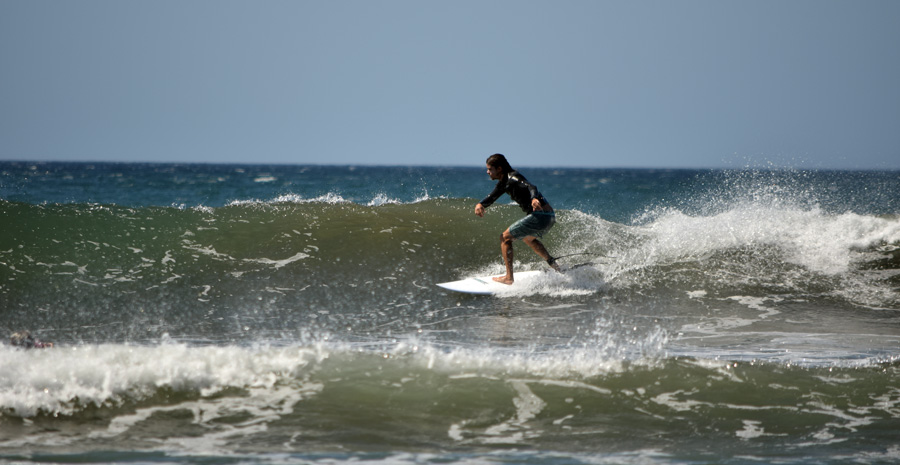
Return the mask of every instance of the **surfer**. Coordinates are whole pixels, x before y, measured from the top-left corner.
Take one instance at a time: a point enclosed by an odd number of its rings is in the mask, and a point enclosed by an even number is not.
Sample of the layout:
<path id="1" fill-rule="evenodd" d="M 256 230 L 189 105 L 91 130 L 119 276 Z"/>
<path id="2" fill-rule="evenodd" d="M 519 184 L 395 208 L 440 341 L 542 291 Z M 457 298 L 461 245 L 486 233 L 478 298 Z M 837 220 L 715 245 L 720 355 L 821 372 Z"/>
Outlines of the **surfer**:
<path id="1" fill-rule="evenodd" d="M 493 191 L 475 206 L 475 214 L 479 217 L 483 217 L 486 208 L 494 203 L 505 192 L 527 213 L 526 217 L 517 221 L 501 234 L 501 254 L 505 263 L 506 275 L 492 278 L 498 282 L 510 285 L 514 283 L 513 262 L 513 240 L 521 239 L 528 245 L 556 271 L 561 271 L 555 259 L 550 255 L 539 239 L 556 223 L 555 214 L 551 206 L 534 185 L 529 182 L 525 177 L 511 167 L 502 153 L 489 156 L 486 162 L 487 172 L 492 180 L 498 181 Z"/>

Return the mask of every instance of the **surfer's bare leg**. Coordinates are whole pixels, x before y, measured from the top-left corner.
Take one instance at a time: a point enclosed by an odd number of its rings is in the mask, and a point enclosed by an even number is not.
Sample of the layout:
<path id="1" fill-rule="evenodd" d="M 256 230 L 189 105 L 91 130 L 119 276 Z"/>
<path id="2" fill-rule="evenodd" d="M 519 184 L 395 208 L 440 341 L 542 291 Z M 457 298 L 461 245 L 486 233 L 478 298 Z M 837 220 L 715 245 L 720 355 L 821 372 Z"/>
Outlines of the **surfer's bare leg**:
<path id="1" fill-rule="evenodd" d="M 533 236 L 527 236 L 522 240 L 529 246 L 542 258 L 556 271 L 560 271 L 559 264 L 558 266 L 554 260 L 552 260 L 552 257 L 539 239 Z"/>
<path id="2" fill-rule="evenodd" d="M 510 285 L 514 283 L 513 270 L 513 242 L 514 240 L 508 229 L 501 235 L 501 254 L 505 262 L 506 276 L 494 277 L 493 280 L 504 284 Z"/>

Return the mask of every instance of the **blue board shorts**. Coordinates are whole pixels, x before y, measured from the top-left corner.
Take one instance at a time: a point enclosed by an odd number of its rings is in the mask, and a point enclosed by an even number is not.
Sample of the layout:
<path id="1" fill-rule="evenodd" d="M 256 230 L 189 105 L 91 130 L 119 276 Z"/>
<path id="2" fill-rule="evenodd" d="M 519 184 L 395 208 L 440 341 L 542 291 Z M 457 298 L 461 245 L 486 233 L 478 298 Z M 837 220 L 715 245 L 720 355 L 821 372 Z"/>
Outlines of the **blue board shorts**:
<path id="1" fill-rule="evenodd" d="M 516 239 L 521 240 L 528 236 L 541 237 L 552 228 L 556 221 L 555 213 L 551 212 L 532 212 L 525 217 L 519 220 L 509 227 L 510 234 Z"/>

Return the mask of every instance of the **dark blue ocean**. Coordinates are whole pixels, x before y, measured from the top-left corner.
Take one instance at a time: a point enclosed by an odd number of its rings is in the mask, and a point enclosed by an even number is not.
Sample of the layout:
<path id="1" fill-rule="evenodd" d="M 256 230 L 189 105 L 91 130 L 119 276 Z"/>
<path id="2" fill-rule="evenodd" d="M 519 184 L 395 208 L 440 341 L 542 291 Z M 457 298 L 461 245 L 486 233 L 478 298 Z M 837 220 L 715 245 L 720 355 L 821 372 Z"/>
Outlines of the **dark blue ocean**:
<path id="1" fill-rule="evenodd" d="M 544 239 L 548 249 L 566 265 L 588 265 L 514 285 L 498 296 L 470 296 L 443 290 L 434 283 L 503 271 L 498 235 L 523 213 L 505 197 L 478 219 L 472 207 L 494 187 L 480 162 L 470 168 L 412 167 L 74 163 L 45 163 L 0 161 L 0 328 L 4 341 L 22 329 L 55 347 L 29 350 L 0 344 L 0 463 L 516 464 L 895 464 L 900 455 L 900 172 L 769 170 L 652 170 L 519 167 L 556 208 L 558 223 Z M 546 269 L 546 265 L 520 242 L 516 246 L 516 270 Z"/>

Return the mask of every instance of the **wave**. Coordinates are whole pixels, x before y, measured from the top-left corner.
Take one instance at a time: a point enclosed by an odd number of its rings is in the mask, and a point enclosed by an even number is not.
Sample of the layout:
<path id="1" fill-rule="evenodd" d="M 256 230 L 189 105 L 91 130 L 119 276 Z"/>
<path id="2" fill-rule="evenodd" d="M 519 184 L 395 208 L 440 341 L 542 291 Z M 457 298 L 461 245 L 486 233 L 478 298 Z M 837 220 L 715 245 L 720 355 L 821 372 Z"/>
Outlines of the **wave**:
<path id="1" fill-rule="evenodd" d="M 801 292 L 811 292 L 810 283 L 832 280 L 866 280 L 874 283 L 885 278 L 890 285 L 898 267 L 898 246 L 900 242 L 900 219 L 851 213 L 827 214 L 818 209 L 778 208 L 750 205 L 737 207 L 711 216 L 690 216 L 678 210 L 657 211 L 641 225 L 628 230 L 633 239 L 625 241 L 617 253 L 627 257 L 609 271 L 624 274 L 637 267 L 663 267 L 675 270 L 688 265 L 713 277 L 723 284 L 751 283 L 756 286 L 785 286 Z"/>
<path id="2" fill-rule="evenodd" d="M 700 386 L 727 373 L 739 374 L 737 369 L 782 377 L 786 368 L 792 375 L 808 378 L 806 389 L 815 389 L 814 379 L 826 374 L 837 382 L 846 372 L 865 377 L 860 367 L 874 367 L 887 370 L 889 377 L 897 377 L 896 357 L 875 358 L 820 365 L 761 360 L 743 361 L 668 356 L 666 333 L 657 331 L 632 340 L 615 333 L 613 326 L 597 325 L 592 343 L 546 349 L 515 349 L 449 345 L 427 340 L 428 334 L 387 341 L 349 343 L 321 341 L 304 344 L 227 346 L 179 343 L 164 337 L 160 343 L 145 345 L 121 344 L 90 344 L 42 350 L 21 350 L 0 345 L 0 415 L 23 417 L 91 414 L 95 408 L 127 413 L 137 408 L 202 401 L 211 402 L 223 397 L 276 396 L 289 393 L 293 402 L 318 395 L 325 389 L 347 390 L 358 384 L 372 387 L 373 393 L 359 392 L 361 402 L 391 390 L 411 399 L 451 383 L 472 379 L 498 383 L 497 389 L 520 382 L 607 396 L 633 382 L 627 389 L 655 389 L 642 381 L 684 376 L 683 382 Z M 745 395 L 735 391 L 734 400 Z"/>
<path id="3" fill-rule="evenodd" d="M 699 434 L 713 447 L 745 447 L 766 458 L 774 448 L 805 464 L 808 454 L 873 458 L 860 447 L 871 443 L 871 437 L 892 437 L 900 403 L 896 387 L 900 379 L 896 358 L 817 366 L 666 355 L 664 334 L 629 341 L 617 328 L 598 326 L 594 345 L 522 350 L 441 344 L 427 341 L 427 335 L 390 341 L 347 343 L 319 342 L 279 345 L 191 345 L 164 339 L 153 345 L 103 344 L 25 351 L 0 346 L 0 451 L 9 459 L 79 458 L 177 462 L 202 460 L 225 461 L 260 453 L 263 461 L 292 462 L 396 462 L 394 455 L 380 459 L 366 451 L 423 450 L 448 462 L 446 450 L 463 454 L 456 463 L 487 448 L 503 447 L 539 451 L 565 451 L 592 463 L 599 452 L 616 455 L 648 446 L 663 464 L 695 456 L 694 442 Z M 897 456 L 889 450 L 878 455 L 890 464 Z M 346 458 L 332 451 L 364 451 Z M 646 446 L 647 436 L 665 438 Z M 643 348 L 639 354 L 627 348 L 635 343 Z"/>
<path id="4" fill-rule="evenodd" d="M 526 455 L 503 453 L 506 461 L 532 460 L 528 451 L 565 451 L 566 460 L 595 464 L 598 454 L 620 457 L 647 448 L 634 463 L 679 463 L 696 456 L 696 438 L 701 435 L 710 448 L 745 448 L 761 460 L 774 450 L 798 463 L 807 463 L 810 455 L 872 459 L 871 437 L 893 438 L 900 402 L 896 388 L 900 378 L 896 359 L 822 366 L 665 356 L 663 334 L 628 342 L 612 327 L 599 330 L 594 345 L 525 350 L 435 344 L 424 337 L 354 344 L 322 342 L 304 344 L 240 346 L 190 345 L 165 340 L 155 345 L 102 344 L 29 351 L 0 348 L 0 453 L 13 460 L 77 459 L 162 462 L 235 461 L 306 463 L 429 461 L 464 463 L 500 446 Z M 381 456 L 388 444 L 391 451 L 423 451 L 419 457 Z M 632 342 L 643 347 L 641 355 L 620 356 Z M 887 464 L 896 459 L 896 451 L 874 449 Z M 535 452 L 543 457 L 534 463 L 559 461 L 555 452 Z"/>
<path id="5" fill-rule="evenodd" d="M 30 309 L 67 308 L 74 299 L 83 307 L 147 309 L 148 303 L 181 308 L 184 313 L 200 312 L 205 305 L 246 308 L 248 302 L 282 301 L 286 305 L 324 311 L 369 308 L 397 301 L 414 302 L 435 291 L 430 285 L 475 273 L 497 273 L 502 270 L 496 236 L 521 215 L 513 206 L 497 206 L 489 217 L 475 218 L 468 199 L 428 199 L 410 203 L 357 204 L 327 199 L 233 204 L 225 207 L 186 209 L 155 207 L 136 208 L 90 205 L 36 205 L 0 202 L 0 215 L 7 226 L 0 233 L 0 268 L 4 277 L 0 290 L 13 308 Z M 729 210 L 707 216 L 690 215 L 675 209 L 654 210 L 632 225 L 610 222 L 594 215 L 572 210 L 559 212 L 559 223 L 545 240 L 551 252 L 571 263 L 594 261 L 592 271 L 564 280 L 548 280 L 544 289 L 531 289 L 524 294 L 559 295 L 567 289 L 574 293 L 641 292 L 662 287 L 709 292 L 786 293 L 837 298 L 868 307 L 897 307 L 900 263 L 900 217 L 826 213 L 821 210 L 738 204 Z M 545 266 L 522 245 L 517 246 L 520 270 Z"/>

